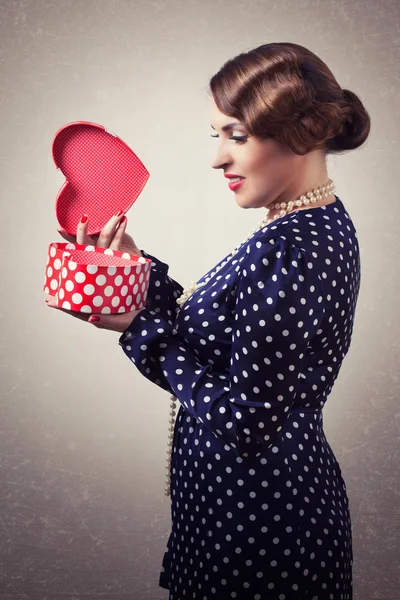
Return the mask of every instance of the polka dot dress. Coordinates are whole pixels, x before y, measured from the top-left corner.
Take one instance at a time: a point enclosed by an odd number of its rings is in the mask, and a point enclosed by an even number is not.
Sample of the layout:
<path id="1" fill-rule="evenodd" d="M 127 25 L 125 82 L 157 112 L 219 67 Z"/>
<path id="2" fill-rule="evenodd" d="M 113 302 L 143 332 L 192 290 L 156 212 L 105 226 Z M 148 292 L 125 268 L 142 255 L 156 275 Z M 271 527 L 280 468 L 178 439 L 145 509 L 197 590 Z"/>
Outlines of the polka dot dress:
<path id="1" fill-rule="evenodd" d="M 352 535 L 348 496 L 340 467 L 325 436 L 322 411 L 350 345 L 360 281 L 360 260 L 356 229 L 338 196 L 333 204 L 295 211 L 268 224 L 243 243 L 231 261 L 221 260 L 222 268 L 214 277 L 212 268 L 198 283 L 212 275 L 206 286 L 197 289 L 180 310 L 175 300 L 184 289 L 168 275 L 168 265 L 142 251 L 153 260 L 147 305 L 118 340 L 124 352 L 146 378 L 178 397 L 179 407 L 174 432 L 171 471 L 171 509 L 172 527 L 162 564 L 159 585 L 169 590 L 169 600 L 233 600 L 352 600 Z"/>

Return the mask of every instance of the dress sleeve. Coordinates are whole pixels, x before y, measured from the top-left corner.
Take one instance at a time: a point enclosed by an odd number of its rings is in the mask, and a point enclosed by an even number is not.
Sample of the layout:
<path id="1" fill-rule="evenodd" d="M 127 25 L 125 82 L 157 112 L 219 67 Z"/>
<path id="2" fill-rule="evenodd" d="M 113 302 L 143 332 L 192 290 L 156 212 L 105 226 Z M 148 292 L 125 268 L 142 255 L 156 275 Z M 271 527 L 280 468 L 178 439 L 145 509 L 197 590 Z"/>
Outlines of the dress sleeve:
<path id="1" fill-rule="evenodd" d="M 183 291 L 183 286 L 170 277 L 168 273 L 169 265 L 141 249 L 141 252 L 144 257 L 152 260 L 148 292 L 146 302 L 146 307 L 152 310 L 167 321 L 171 325 L 173 324 L 179 307 L 176 301 Z"/>
<path id="2" fill-rule="evenodd" d="M 237 282 L 229 375 L 217 373 L 214 364 L 201 364 L 191 349 L 173 327 L 147 308 L 140 312 L 119 340 L 123 350 L 145 377 L 174 393 L 182 405 L 202 424 L 242 456 L 263 452 L 272 446 L 287 417 L 299 391 L 298 380 L 302 375 L 305 356 L 312 337 L 317 334 L 325 310 L 321 279 L 313 265 L 310 255 L 282 237 L 255 242 L 242 263 Z"/>

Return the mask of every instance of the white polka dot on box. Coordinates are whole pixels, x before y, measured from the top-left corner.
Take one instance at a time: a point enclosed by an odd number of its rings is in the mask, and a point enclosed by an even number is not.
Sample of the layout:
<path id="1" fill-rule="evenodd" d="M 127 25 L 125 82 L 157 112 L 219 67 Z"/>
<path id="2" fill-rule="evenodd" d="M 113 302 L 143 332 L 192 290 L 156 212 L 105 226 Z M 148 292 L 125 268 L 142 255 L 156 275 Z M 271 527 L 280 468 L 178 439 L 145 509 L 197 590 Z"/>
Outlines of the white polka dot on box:
<path id="1" fill-rule="evenodd" d="M 85 313 L 111 314 L 127 312 L 144 308 L 146 303 L 151 269 L 151 260 L 144 257 L 138 257 L 125 252 L 89 245 L 61 242 L 54 242 L 49 245 L 45 280 L 43 288 L 46 293 L 55 296 L 59 307 L 69 310 Z"/>

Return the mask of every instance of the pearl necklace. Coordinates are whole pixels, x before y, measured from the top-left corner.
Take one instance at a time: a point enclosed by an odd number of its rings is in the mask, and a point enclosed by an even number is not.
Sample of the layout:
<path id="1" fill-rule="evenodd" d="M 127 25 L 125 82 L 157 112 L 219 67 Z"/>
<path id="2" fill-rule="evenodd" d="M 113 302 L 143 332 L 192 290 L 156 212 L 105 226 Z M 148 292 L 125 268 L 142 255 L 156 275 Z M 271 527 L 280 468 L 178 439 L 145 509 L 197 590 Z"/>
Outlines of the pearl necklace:
<path id="1" fill-rule="evenodd" d="M 334 184 L 330 178 L 327 183 L 301 196 L 296 201 L 277 203 L 270 206 L 269 209 L 281 209 L 279 214 L 272 218 L 265 217 L 249 236 L 241 242 L 240 246 L 233 250 L 226 260 L 216 268 L 204 282 L 200 283 L 191 282 L 190 286 L 186 288 L 176 302 L 181 308 L 188 298 L 193 294 L 195 290 L 207 284 L 210 279 L 228 262 L 232 259 L 242 245 L 251 238 L 254 234 L 274 220 L 282 217 L 291 211 L 294 206 L 298 207 L 315 203 L 329 196 L 335 192 Z M 170 497 L 170 487 L 171 481 L 170 477 L 171 461 L 175 423 L 177 396 L 171 395 L 168 443 L 166 465 L 165 495 Z"/>

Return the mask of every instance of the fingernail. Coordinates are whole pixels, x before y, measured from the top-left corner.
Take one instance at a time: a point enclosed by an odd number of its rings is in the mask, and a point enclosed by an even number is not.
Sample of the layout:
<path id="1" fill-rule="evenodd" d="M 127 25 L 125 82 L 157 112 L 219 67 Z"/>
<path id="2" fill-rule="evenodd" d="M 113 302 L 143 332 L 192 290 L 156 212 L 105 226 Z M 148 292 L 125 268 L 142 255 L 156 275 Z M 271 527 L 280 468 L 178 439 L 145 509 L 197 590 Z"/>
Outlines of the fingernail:
<path id="1" fill-rule="evenodd" d="M 81 222 L 84 223 L 88 220 L 88 216 L 85 214 L 84 214 L 81 219 Z"/>
<path id="2" fill-rule="evenodd" d="M 120 223 L 121 224 L 125 222 L 127 218 L 125 215 L 124 215 L 121 220 Z"/>
<path id="3" fill-rule="evenodd" d="M 96 316 L 92 316 L 90 317 L 89 317 L 88 321 L 92 323 L 94 322 L 98 322 L 100 319 L 100 318 Z"/>
<path id="4" fill-rule="evenodd" d="M 115 215 L 117 217 L 121 216 L 122 215 L 124 211 L 123 210 L 119 210 Z"/>

